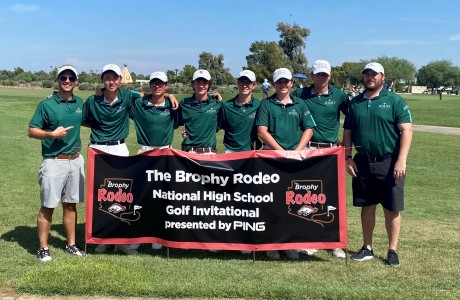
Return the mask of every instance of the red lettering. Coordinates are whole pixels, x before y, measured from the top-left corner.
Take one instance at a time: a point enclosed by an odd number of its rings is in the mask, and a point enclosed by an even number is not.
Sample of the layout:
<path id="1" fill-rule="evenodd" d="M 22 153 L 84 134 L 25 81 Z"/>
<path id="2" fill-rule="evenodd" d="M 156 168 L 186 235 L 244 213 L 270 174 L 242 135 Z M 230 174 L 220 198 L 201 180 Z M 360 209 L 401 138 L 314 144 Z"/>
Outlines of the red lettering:
<path id="1" fill-rule="evenodd" d="M 109 192 L 104 188 L 100 189 L 98 189 L 98 194 L 97 198 L 98 202 L 101 202 L 106 201 L 111 202 L 116 201 L 114 202 L 122 203 L 126 202 L 131 203 L 133 202 L 133 194 L 131 193 L 126 193 L 121 189 L 117 189 L 119 190 L 115 193 L 112 191 Z"/>
<path id="2" fill-rule="evenodd" d="M 295 203 L 293 197 L 296 194 L 292 191 L 287 191 L 286 194 L 286 203 L 287 205 L 292 204 L 294 204 Z"/>
<path id="3" fill-rule="evenodd" d="M 302 194 L 297 194 L 292 191 L 286 191 L 286 203 L 287 205 L 294 204 L 302 205 L 303 204 L 325 204 L 326 202 L 326 195 L 322 193 L 318 194 L 312 194 L 311 191 L 306 192 L 308 193 Z"/>

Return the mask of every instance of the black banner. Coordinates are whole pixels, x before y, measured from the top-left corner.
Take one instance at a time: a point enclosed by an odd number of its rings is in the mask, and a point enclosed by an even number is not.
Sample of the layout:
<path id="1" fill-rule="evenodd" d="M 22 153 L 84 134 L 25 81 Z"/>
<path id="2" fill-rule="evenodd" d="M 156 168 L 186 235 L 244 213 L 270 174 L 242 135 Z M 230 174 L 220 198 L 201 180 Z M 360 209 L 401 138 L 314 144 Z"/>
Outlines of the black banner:
<path id="1" fill-rule="evenodd" d="M 299 151 L 249 151 L 227 154 L 201 155 L 170 149 L 161 149 L 130 157 L 113 156 L 90 148 L 88 154 L 86 242 L 91 243 L 124 244 L 135 243 L 159 243 L 169 247 L 182 248 L 234 250 L 255 250 L 317 248 L 346 248 L 347 239 L 343 148 L 335 148 Z"/>

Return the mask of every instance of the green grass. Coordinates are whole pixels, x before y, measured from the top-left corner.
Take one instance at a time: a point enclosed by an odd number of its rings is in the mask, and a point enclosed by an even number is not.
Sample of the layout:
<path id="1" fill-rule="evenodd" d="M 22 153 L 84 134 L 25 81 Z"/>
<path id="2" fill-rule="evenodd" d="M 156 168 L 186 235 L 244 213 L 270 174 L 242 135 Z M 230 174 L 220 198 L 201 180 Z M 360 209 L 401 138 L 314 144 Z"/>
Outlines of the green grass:
<path id="1" fill-rule="evenodd" d="M 460 127 L 460 97 L 455 95 L 443 95 L 440 101 L 438 95 L 428 95 L 424 94 L 420 95 L 414 94 L 400 94 L 405 99 L 411 110 L 414 124 L 451 127 Z"/>
<path id="2" fill-rule="evenodd" d="M 403 213 L 400 246 L 401 268 L 395 269 L 385 266 L 383 260 L 386 253 L 387 241 L 381 209 L 378 213 L 374 242 L 375 260 L 361 263 L 350 261 L 347 268 L 345 261 L 332 258 L 328 252 L 320 251 L 312 257 L 303 258 L 298 262 L 283 260 L 275 262 L 266 259 L 264 253 L 257 253 L 255 262 L 236 251 L 215 252 L 171 249 L 169 259 L 165 250 L 155 251 L 144 245 L 140 248 L 141 256 L 124 256 L 118 252 L 101 255 L 94 254 L 94 245 L 88 245 L 89 255 L 83 259 L 66 255 L 62 249 L 65 243 L 61 208 L 56 208 L 50 239 L 53 262 L 45 264 L 34 259 L 37 247 L 36 218 L 39 207 L 39 191 L 37 181 L 37 173 L 40 162 L 40 142 L 26 137 L 27 125 L 39 100 L 49 94 L 50 90 L 0 89 L 0 153 L 1 157 L 0 174 L 1 205 L 4 212 L 0 220 L 0 288 L 13 288 L 16 292 L 48 296 L 59 295 L 103 295 L 115 297 L 213 298 L 296 299 L 460 299 L 460 266 L 458 259 L 460 236 L 458 170 L 460 140 L 457 136 L 415 132 L 408 164 L 408 176 L 406 184 L 406 209 Z M 460 126 L 454 119 L 451 125 L 442 123 L 458 106 L 459 99 L 455 96 L 443 97 L 443 101 L 423 95 L 408 99 L 416 124 L 424 124 L 429 115 L 439 118 L 429 125 Z M 358 209 L 351 207 L 350 179 L 347 175 L 348 238 L 350 252 L 361 247 L 361 228 Z M 77 230 L 79 243 L 84 241 L 85 206 L 80 204 Z M 137 150 L 133 127 L 127 143 L 132 154 Z M 82 134 L 83 142 L 88 143 L 89 130 L 83 129 Z M 179 147 L 180 139 L 175 139 L 174 146 Z M 84 99 L 90 94 L 78 92 Z"/>

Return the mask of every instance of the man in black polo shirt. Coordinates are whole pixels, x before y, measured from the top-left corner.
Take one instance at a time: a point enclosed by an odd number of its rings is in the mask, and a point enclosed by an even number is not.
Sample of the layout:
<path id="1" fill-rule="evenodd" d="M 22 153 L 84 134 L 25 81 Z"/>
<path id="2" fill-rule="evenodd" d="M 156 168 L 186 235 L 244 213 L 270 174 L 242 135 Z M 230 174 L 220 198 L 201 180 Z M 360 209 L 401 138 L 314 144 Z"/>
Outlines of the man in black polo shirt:
<path id="1" fill-rule="evenodd" d="M 395 267 L 400 266 L 397 251 L 401 222 L 401 212 L 404 208 L 404 181 L 406 174 L 406 162 L 412 139 L 412 119 L 410 111 L 405 101 L 398 95 L 382 88 L 385 77 L 384 69 L 381 64 L 373 62 L 366 65 L 363 71 L 365 91 L 350 102 L 344 125 L 343 143 L 346 149 L 346 170 L 353 178 L 352 184 L 353 192 L 353 205 L 361 208 L 361 219 L 363 234 L 363 247 L 350 258 L 357 261 L 369 260 L 373 258 L 372 239 L 375 222 L 376 207 L 379 203 L 383 206 L 385 224 L 389 242 L 386 263 Z M 354 145 L 357 153 L 352 160 L 352 144 Z"/>
<path id="2" fill-rule="evenodd" d="M 43 262 L 52 261 L 49 249 L 48 242 L 53 213 L 61 200 L 63 208 L 63 221 L 67 242 L 65 249 L 67 253 L 78 256 L 85 256 L 84 252 L 80 251 L 75 242 L 77 215 L 76 204 L 84 201 L 84 160 L 80 154 L 81 144 L 80 134 L 83 100 L 72 93 L 78 80 L 77 71 L 71 66 L 63 66 L 58 70 L 57 81 L 59 85 L 59 91 L 54 92 L 52 96 L 41 101 L 36 110 L 29 124 L 28 135 L 29 137 L 41 140 L 43 160 L 39 172 L 39 177 L 41 205 L 37 218 L 37 226 L 39 241 L 39 249 L 37 253 L 37 259 Z"/>

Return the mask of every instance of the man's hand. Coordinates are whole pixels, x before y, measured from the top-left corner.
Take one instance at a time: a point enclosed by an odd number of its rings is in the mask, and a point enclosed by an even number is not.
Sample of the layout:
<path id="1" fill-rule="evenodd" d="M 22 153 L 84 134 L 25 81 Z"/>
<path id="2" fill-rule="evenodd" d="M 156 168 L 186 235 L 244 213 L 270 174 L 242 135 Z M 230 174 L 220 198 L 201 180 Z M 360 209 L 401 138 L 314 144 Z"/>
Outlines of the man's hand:
<path id="1" fill-rule="evenodd" d="M 347 173 L 353 177 L 357 177 L 357 173 L 358 173 L 357 167 L 354 161 L 350 158 L 349 158 L 347 159 L 346 160 L 346 169 Z"/>
<path id="2" fill-rule="evenodd" d="M 95 91 L 95 95 L 98 96 L 102 96 L 103 94 L 103 92 L 101 88 L 96 88 Z"/>
<path id="3" fill-rule="evenodd" d="M 60 126 L 55 129 L 55 130 L 51 132 L 51 136 L 54 138 L 62 138 L 66 136 L 68 131 L 74 128 L 74 126 L 70 126 L 65 128 L 61 126 Z"/>
<path id="4" fill-rule="evenodd" d="M 165 94 L 165 96 L 169 97 L 172 107 L 173 111 L 174 110 L 178 109 L 179 105 L 179 103 L 175 96 L 172 94 Z"/>
<path id="5" fill-rule="evenodd" d="M 221 102 L 222 101 L 222 97 L 221 96 L 218 92 L 213 92 L 215 93 L 211 94 L 211 96 L 216 97 L 218 102 Z"/>
<path id="6" fill-rule="evenodd" d="M 394 178 L 397 179 L 403 178 L 406 174 L 406 162 L 404 161 L 397 160 L 395 164 L 394 170 L 393 173 Z"/>

